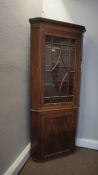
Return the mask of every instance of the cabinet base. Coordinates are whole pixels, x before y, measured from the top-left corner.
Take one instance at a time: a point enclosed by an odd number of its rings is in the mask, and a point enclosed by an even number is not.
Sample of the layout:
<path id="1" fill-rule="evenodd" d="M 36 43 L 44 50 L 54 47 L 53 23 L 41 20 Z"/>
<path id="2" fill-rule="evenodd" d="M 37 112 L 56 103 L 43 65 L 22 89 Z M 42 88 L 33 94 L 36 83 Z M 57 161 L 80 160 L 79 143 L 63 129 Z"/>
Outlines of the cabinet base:
<path id="1" fill-rule="evenodd" d="M 73 148 L 73 149 L 60 152 L 54 153 L 49 155 L 39 156 L 33 155 L 31 152 L 31 156 L 33 161 L 42 162 L 47 161 L 52 159 L 56 159 L 61 157 L 70 155 L 75 152 L 75 148 Z"/>

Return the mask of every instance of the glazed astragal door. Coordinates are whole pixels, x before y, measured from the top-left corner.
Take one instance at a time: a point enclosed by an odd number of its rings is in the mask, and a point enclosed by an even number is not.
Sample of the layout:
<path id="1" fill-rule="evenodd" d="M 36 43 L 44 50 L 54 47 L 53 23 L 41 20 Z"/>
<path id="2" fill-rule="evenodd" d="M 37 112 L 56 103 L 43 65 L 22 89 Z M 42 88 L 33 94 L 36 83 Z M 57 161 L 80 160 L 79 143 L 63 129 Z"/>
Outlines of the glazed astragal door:
<path id="1" fill-rule="evenodd" d="M 45 61 L 45 67 L 44 88 L 44 104 L 61 103 L 73 103 L 75 96 L 74 97 L 75 84 L 76 66 L 76 40 L 74 39 L 59 37 L 47 35 L 45 37 L 44 53 Z"/>
<path id="2" fill-rule="evenodd" d="M 31 25 L 31 35 L 30 42 L 31 40 L 30 67 L 30 110 L 31 118 L 30 122 L 31 130 L 31 141 L 32 147 L 31 151 L 33 160 L 41 160 L 58 155 L 62 155 L 69 151 L 73 152 L 75 148 L 75 134 L 77 119 L 77 113 L 79 106 L 79 98 L 80 76 L 80 72 L 81 74 L 80 67 L 81 59 L 83 34 L 85 31 L 85 27 L 78 25 L 50 19 L 42 18 L 36 17 L 38 18 L 33 18 L 29 20 Z"/>

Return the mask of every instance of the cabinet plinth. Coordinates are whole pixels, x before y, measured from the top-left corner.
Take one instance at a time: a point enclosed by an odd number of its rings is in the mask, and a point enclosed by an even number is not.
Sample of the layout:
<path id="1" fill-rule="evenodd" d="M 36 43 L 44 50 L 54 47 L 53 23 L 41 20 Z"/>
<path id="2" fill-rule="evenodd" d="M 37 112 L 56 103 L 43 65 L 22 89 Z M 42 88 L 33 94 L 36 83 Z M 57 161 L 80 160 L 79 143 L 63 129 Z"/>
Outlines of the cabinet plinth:
<path id="1" fill-rule="evenodd" d="M 82 42 L 83 38 L 83 34 L 85 31 L 85 27 L 80 25 L 72 24 L 67 23 L 38 17 L 39 18 L 33 18 L 29 20 L 31 25 L 31 34 L 30 67 L 30 101 L 31 123 L 31 134 L 32 156 L 33 158 L 39 160 L 45 159 L 53 156 L 68 152 L 74 151 L 75 145 L 75 136 L 77 116 L 77 112 L 79 105 L 79 92 L 80 86 L 81 66 Z"/>

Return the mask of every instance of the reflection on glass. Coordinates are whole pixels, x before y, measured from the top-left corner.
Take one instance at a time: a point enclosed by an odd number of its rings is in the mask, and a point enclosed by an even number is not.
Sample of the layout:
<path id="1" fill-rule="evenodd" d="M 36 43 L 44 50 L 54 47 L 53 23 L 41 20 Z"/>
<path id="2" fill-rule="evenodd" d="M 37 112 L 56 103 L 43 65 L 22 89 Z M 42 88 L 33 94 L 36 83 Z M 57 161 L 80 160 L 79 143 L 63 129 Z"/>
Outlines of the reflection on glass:
<path id="1" fill-rule="evenodd" d="M 45 43 L 45 85 L 44 90 L 45 88 L 44 97 L 44 103 L 51 103 L 68 102 L 72 102 L 73 100 L 73 92 L 74 84 L 75 66 L 75 51 L 76 41 L 73 39 L 62 38 L 58 37 L 46 36 Z"/>

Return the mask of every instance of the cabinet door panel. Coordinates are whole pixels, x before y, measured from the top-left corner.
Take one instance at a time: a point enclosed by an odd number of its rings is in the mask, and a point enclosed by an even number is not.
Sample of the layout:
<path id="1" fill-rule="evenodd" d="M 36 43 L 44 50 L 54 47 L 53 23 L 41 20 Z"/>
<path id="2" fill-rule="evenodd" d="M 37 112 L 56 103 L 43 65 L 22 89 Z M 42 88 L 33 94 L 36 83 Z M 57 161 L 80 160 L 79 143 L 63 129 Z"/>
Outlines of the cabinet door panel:
<path id="1" fill-rule="evenodd" d="M 43 136 L 44 140 L 43 151 L 45 155 L 53 154 L 53 153 L 66 151 L 72 149 L 74 145 L 74 134 L 75 122 L 75 118 L 72 113 L 70 113 L 66 114 L 61 116 L 61 115 L 59 116 L 55 114 L 48 115 L 47 117 L 44 117 L 44 126 L 43 131 L 44 129 L 44 134 Z"/>
<path id="2" fill-rule="evenodd" d="M 46 35 L 45 40 L 45 63 L 45 73 L 44 96 L 44 102 L 45 104 L 58 103 L 62 102 L 65 103 L 72 103 L 74 98 L 74 83 L 75 79 L 76 59 L 76 45 L 77 43 L 75 39 L 65 38 L 49 36 L 50 35 Z"/>

